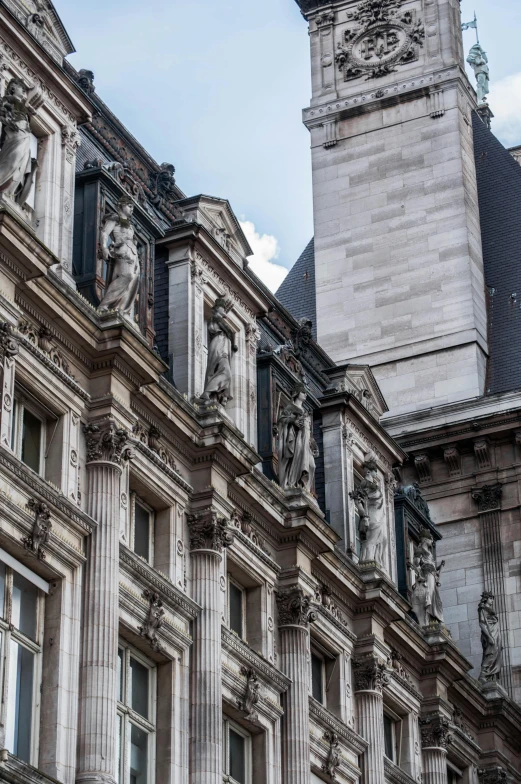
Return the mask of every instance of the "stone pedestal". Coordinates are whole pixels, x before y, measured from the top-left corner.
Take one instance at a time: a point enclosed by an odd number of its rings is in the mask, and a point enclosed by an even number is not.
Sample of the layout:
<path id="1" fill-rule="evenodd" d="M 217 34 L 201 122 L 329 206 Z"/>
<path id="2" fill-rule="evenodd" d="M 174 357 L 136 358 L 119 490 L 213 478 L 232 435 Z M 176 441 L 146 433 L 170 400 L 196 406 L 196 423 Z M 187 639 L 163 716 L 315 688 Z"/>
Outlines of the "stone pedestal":
<path id="1" fill-rule="evenodd" d="M 83 627 L 83 646 L 80 670 L 80 716 L 78 770 L 77 782 L 93 784 L 111 784 L 116 781 L 117 771 L 117 679 L 119 601 L 119 517 L 121 462 L 127 455 L 128 432 L 118 428 L 112 420 L 105 420 L 97 424 L 90 424 L 84 428 L 87 444 L 88 501 L 86 510 L 99 524 L 92 537 L 87 565 Z"/>
<path id="2" fill-rule="evenodd" d="M 385 747 L 383 725 L 383 688 L 390 678 L 385 664 L 378 660 L 376 656 L 370 655 L 353 660 L 353 669 L 358 722 L 358 732 L 369 744 L 364 754 L 362 764 L 362 784 L 384 784 L 384 751 Z"/>
<path id="3" fill-rule="evenodd" d="M 299 586 L 281 591 L 277 594 L 280 634 L 280 655 L 281 669 L 293 681 L 283 698 L 284 712 L 282 723 L 282 763 L 284 774 L 284 784 L 309 784 L 310 780 L 309 709 L 310 676 L 309 672 L 308 651 L 309 623 L 315 619 L 314 613 L 310 612 L 310 602 Z"/>
<path id="4" fill-rule="evenodd" d="M 447 747 L 452 741 L 448 719 L 439 714 L 433 714 L 420 719 L 423 767 L 423 778 L 424 784 L 447 784 Z"/>
<path id="5" fill-rule="evenodd" d="M 220 569 L 222 547 L 230 545 L 233 535 L 227 528 L 226 521 L 210 508 L 189 516 L 188 520 L 192 561 L 192 598 L 203 608 L 194 623 L 192 657 L 190 760 L 192 784 L 222 784 L 223 767 L 222 752 L 222 701 L 221 646 Z"/>

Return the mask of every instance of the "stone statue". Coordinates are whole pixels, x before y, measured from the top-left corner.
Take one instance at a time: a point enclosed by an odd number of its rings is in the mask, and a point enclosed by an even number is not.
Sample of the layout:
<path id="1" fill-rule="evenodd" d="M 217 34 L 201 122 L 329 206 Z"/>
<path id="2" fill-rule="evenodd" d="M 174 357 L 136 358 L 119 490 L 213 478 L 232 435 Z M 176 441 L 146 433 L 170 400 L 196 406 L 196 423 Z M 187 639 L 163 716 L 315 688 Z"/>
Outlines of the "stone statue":
<path id="1" fill-rule="evenodd" d="M 105 294 L 99 306 L 99 311 L 116 310 L 126 314 L 130 313 L 138 292 L 140 277 L 140 269 L 137 245 L 134 236 L 134 230 L 130 222 L 134 207 L 133 201 L 128 197 L 123 196 L 119 201 L 117 207 L 117 212 L 109 215 L 104 222 L 101 233 L 101 245 L 103 258 L 107 261 L 107 276 Z"/>
<path id="2" fill-rule="evenodd" d="M 378 477 L 377 466 L 372 455 L 368 455 L 364 463 L 364 477 L 357 489 L 349 494 L 354 500 L 360 518 L 359 527 L 361 544 L 360 561 L 374 561 L 384 566 L 387 546 L 387 537 L 385 513 L 384 497 Z"/>
<path id="3" fill-rule="evenodd" d="M 208 336 L 209 344 L 204 389 L 201 399 L 202 403 L 218 403 L 223 406 L 232 399 L 231 388 L 232 373 L 231 368 L 231 353 L 238 350 L 235 340 L 235 334 L 227 320 L 227 313 L 231 305 L 228 299 L 220 297 L 216 299 L 208 326 Z"/>
<path id="4" fill-rule="evenodd" d="M 278 436 L 279 480 L 280 486 L 284 489 L 295 487 L 301 487 L 309 492 L 313 490 L 315 471 L 315 458 L 318 454 L 316 443 L 312 437 L 310 416 L 304 411 L 303 405 L 306 398 L 306 390 L 303 384 L 298 384 L 292 392 L 292 401 L 286 405 L 279 416 L 277 424 Z"/>
<path id="5" fill-rule="evenodd" d="M 480 683 L 494 682 L 499 679 L 501 671 L 502 645 L 501 635 L 498 616 L 494 608 L 494 596 L 491 592 L 485 591 L 482 595 L 478 608 L 478 618 L 481 631 L 481 641 L 483 652 L 481 667 L 479 678 Z"/>
<path id="6" fill-rule="evenodd" d="M 472 68 L 476 77 L 477 89 L 477 99 L 478 105 L 486 102 L 486 96 L 489 92 L 489 72 L 488 59 L 486 54 L 479 43 L 475 43 L 472 47 L 466 60 Z"/>
<path id="7" fill-rule="evenodd" d="M 437 567 L 434 552 L 434 542 L 431 532 L 427 529 L 423 529 L 420 533 L 419 542 L 414 551 L 413 563 L 411 565 L 412 569 L 416 576 L 416 580 L 412 588 L 412 607 L 421 627 L 426 626 L 434 622 L 443 622 L 443 609 L 439 589 L 440 584 L 439 575 L 445 563 L 443 560 Z"/>
<path id="8" fill-rule="evenodd" d="M 37 168 L 37 160 L 31 157 L 31 140 L 30 115 L 35 112 L 28 103 L 29 92 L 26 86 L 20 79 L 14 78 L 7 84 L 6 92 L 0 103 L 0 120 L 3 125 L 4 139 L 0 153 L 0 192 L 13 199 L 21 206 L 25 204 L 33 184 Z"/>

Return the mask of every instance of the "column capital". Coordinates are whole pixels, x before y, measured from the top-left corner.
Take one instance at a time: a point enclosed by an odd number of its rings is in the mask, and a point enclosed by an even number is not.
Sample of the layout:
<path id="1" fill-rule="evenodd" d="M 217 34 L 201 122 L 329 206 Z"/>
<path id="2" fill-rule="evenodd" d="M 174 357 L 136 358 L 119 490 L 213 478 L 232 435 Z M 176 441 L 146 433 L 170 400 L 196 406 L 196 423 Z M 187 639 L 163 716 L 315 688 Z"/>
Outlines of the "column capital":
<path id="1" fill-rule="evenodd" d="M 479 784 L 506 784 L 508 780 L 506 771 L 501 766 L 490 766 L 477 769 Z"/>
<path id="2" fill-rule="evenodd" d="M 491 485 L 484 485 L 479 488 L 473 488 L 471 492 L 472 498 L 478 503 L 478 511 L 481 513 L 491 511 L 499 510 L 501 501 L 502 491 L 502 485 L 499 483 Z"/>
<path id="3" fill-rule="evenodd" d="M 440 714 L 437 713 L 422 717 L 419 720 L 421 736 L 421 744 L 423 749 L 430 748 L 439 748 L 445 750 L 452 742 L 452 735 L 450 731 L 450 723 L 448 719 Z"/>
<path id="4" fill-rule="evenodd" d="M 217 553 L 221 553 L 222 549 L 231 545 L 233 541 L 233 534 L 228 525 L 228 521 L 223 517 L 218 515 L 217 511 L 211 507 L 189 514 L 187 520 L 189 529 L 190 541 L 190 547 L 192 551 L 203 550 L 212 550 Z"/>
<path id="5" fill-rule="evenodd" d="M 89 423 L 83 426 L 83 431 L 86 437 L 87 453 L 87 464 L 92 462 L 99 461 L 109 462 L 118 465 L 123 461 L 132 457 L 130 446 L 129 433 L 126 429 L 119 427 L 113 419 L 109 418 L 95 423 Z"/>
<path id="6" fill-rule="evenodd" d="M 310 599 L 298 585 L 278 591 L 276 598 L 279 616 L 279 627 L 290 626 L 300 626 L 303 628 L 308 628 L 309 624 L 316 620 L 316 613 L 310 610 Z"/>
<path id="7" fill-rule="evenodd" d="M 370 654 L 352 660 L 354 680 L 354 688 L 355 692 L 366 691 L 375 691 L 381 694 L 384 688 L 390 681 L 391 674 L 386 662 L 381 661 L 375 654 Z"/>
<path id="8" fill-rule="evenodd" d="M 2 361 L 6 358 L 11 358 L 18 354 L 19 350 L 19 340 L 14 336 L 12 326 L 7 322 L 0 322 L 0 360 Z"/>

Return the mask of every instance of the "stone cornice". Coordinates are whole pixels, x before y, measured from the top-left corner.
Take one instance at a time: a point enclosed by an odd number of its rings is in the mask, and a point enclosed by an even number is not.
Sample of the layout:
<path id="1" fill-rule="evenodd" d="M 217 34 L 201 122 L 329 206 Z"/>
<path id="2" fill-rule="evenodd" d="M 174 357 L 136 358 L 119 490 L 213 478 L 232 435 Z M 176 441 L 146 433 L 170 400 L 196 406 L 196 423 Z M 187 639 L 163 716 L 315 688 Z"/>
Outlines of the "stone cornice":
<path id="1" fill-rule="evenodd" d="M 16 337 L 23 346 L 41 362 L 49 370 L 61 381 L 67 385 L 76 395 L 86 402 L 90 401 L 90 396 L 71 376 L 67 374 L 53 362 L 49 355 L 44 352 L 36 346 L 25 336 L 17 332 Z"/>
<path id="2" fill-rule="evenodd" d="M 399 767 L 386 757 L 384 755 L 384 770 L 386 782 L 390 784 L 416 784 L 415 780 L 403 771 Z"/>
<path id="3" fill-rule="evenodd" d="M 286 692 L 291 683 L 291 679 L 285 675 L 259 654 L 251 649 L 248 645 L 226 627 L 222 624 L 221 631 L 222 647 L 233 655 L 244 665 L 251 666 L 262 680 L 271 685 L 275 685 L 279 692 Z"/>
<path id="4" fill-rule="evenodd" d="M 309 696 L 309 709 L 310 717 L 326 730 L 331 730 L 337 733 L 347 744 L 351 750 L 358 754 L 362 754 L 369 744 L 351 728 L 335 716 L 311 696 Z"/>
<path id="5" fill-rule="evenodd" d="M 36 781 L 39 784 L 60 784 L 57 780 L 45 775 L 39 770 L 19 759 L 5 750 L 1 752 L 6 754 L 7 758 L 4 762 L 0 762 L 0 777 L 2 781 L 11 784 L 35 784 Z"/>
<path id="6" fill-rule="evenodd" d="M 187 482 L 183 478 L 178 472 L 173 469 L 155 452 L 146 445 L 137 439 L 131 437 L 130 442 L 133 448 L 139 451 L 166 475 L 170 479 L 187 493 L 193 493 L 193 487 Z"/>
<path id="7" fill-rule="evenodd" d="M 192 620 L 196 618 L 201 609 L 198 604 L 180 590 L 163 575 L 151 566 L 120 542 L 120 567 L 138 581 L 144 589 L 152 587 L 158 592 L 165 603 L 188 620 Z"/>
<path id="8" fill-rule="evenodd" d="M 56 489 L 29 469 L 8 450 L 0 445 L 0 466 L 18 482 L 19 480 L 27 491 L 51 505 L 52 509 L 59 511 L 64 518 L 70 521 L 81 530 L 84 535 L 90 534 L 98 526 L 95 521 L 71 502 Z"/>

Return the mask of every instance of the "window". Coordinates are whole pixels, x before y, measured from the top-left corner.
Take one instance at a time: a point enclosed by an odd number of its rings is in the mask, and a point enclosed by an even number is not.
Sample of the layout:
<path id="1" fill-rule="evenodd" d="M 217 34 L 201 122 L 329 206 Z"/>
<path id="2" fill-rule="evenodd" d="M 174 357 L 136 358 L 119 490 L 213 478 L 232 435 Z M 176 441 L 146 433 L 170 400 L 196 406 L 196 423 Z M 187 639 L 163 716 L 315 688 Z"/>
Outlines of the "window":
<path id="1" fill-rule="evenodd" d="M 15 399 L 11 446 L 15 455 L 30 468 L 39 474 L 43 474 L 45 435 L 45 419 L 33 408 L 28 406 L 23 399 Z"/>
<path id="2" fill-rule="evenodd" d="M 153 765 L 155 749 L 155 668 L 139 654 L 123 644 L 118 653 L 119 686 L 118 691 L 118 723 L 117 756 L 119 761 L 118 768 L 118 784 L 150 784 L 153 780 Z"/>
<path id="3" fill-rule="evenodd" d="M 311 654 L 311 671 L 312 697 L 322 704 L 324 701 L 325 668 L 324 658 L 313 651 Z"/>
<path id="4" fill-rule="evenodd" d="M 6 729 L 5 746 L 9 752 L 28 763 L 35 764 L 37 753 L 37 733 L 40 684 L 42 627 L 43 623 L 43 594 L 36 583 L 46 584 L 19 563 L 22 574 L 0 560 L 0 659 L 3 663 L 4 671 L 0 673 L 0 682 L 4 686 L 3 701 L 5 713 L 3 722 Z M 14 559 L 9 558 L 10 563 L 17 564 Z"/>
<path id="5" fill-rule="evenodd" d="M 246 613 L 246 591 L 228 575 L 228 624 L 231 630 L 235 632 L 241 639 L 246 639 L 246 625 L 245 621 Z"/>
<path id="6" fill-rule="evenodd" d="M 462 779 L 461 772 L 457 770 L 451 766 L 447 766 L 447 784 L 461 784 Z"/>
<path id="7" fill-rule="evenodd" d="M 386 706 L 384 709 L 383 721 L 384 739 L 384 752 L 386 757 L 399 766 L 401 761 L 402 729 L 402 719 L 389 708 Z"/>
<path id="8" fill-rule="evenodd" d="M 225 718 L 223 721 L 223 772 L 230 777 L 230 781 L 234 784 L 251 784 L 251 738 L 242 728 Z"/>
<path id="9" fill-rule="evenodd" d="M 134 494 L 132 496 L 133 500 L 132 507 L 131 548 L 138 555 L 145 559 L 147 562 L 152 563 L 154 524 L 154 513 L 152 509 Z"/>

